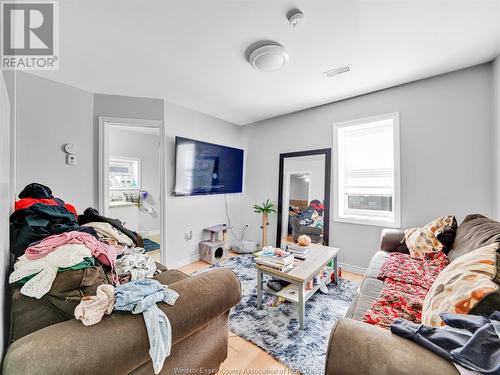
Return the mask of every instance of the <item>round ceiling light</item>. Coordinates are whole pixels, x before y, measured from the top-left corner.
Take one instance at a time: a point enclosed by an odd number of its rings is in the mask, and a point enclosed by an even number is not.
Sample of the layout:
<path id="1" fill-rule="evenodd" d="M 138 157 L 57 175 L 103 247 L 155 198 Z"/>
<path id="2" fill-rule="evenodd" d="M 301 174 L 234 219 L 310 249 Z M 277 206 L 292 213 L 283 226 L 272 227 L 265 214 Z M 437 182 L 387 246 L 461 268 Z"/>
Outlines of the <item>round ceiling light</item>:
<path id="1" fill-rule="evenodd" d="M 277 43 L 267 44 L 261 45 L 252 50 L 249 55 L 249 62 L 256 70 L 266 72 L 273 72 L 279 70 L 285 66 L 287 62 L 289 57 L 287 52 L 285 48 Z"/>

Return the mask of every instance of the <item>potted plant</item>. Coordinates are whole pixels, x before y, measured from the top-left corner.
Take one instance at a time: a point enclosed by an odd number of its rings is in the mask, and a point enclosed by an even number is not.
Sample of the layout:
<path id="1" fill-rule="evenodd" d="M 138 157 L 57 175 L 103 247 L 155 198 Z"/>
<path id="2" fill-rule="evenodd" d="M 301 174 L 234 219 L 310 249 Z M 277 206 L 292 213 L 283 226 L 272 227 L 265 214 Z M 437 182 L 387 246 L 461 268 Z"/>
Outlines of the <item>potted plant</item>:
<path id="1" fill-rule="evenodd" d="M 256 204 L 253 206 L 254 212 L 262 214 L 262 247 L 266 247 L 267 245 L 267 226 L 269 225 L 268 218 L 269 214 L 274 213 L 276 213 L 276 209 L 274 203 L 269 200 L 271 199 L 268 199 L 260 205 Z"/>

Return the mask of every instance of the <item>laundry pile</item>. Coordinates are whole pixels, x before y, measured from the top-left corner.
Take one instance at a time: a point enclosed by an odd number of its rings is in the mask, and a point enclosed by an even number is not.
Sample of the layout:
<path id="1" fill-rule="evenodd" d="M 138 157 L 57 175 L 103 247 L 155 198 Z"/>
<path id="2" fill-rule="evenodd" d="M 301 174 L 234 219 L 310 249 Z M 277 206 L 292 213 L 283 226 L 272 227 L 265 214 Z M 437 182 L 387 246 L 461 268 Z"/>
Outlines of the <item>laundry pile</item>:
<path id="1" fill-rule="evenodd" d="M 10 216 L 11 238 L 11 251 L 13 270 L 9 277 L 9 284 L 19 284 L 21 294 L 38 300 L 56 311 L 62 321 L 75 317 L 87 325 L 98 324 L 105 314 L 109 314 L 114 310 L 124 310 L 143 314 L 150 342 L 150 352 L 156 374 L 161 370 L 165 358 L 169 355 L 172 335 L 168 318 L 155 304 L 161 301 L 173 305 L 179 294 L 151 278 L 162 271 L 151 257 L 145 254 L 142 238 L 139 234 L 124 227 L 121 221 L 100 215 L 96 209 L 88 208 L 79 216 L 74 206 L 53 195 L 49 187 L 33 182 L 24 188 L 15 204 L 15 212 Z"/>

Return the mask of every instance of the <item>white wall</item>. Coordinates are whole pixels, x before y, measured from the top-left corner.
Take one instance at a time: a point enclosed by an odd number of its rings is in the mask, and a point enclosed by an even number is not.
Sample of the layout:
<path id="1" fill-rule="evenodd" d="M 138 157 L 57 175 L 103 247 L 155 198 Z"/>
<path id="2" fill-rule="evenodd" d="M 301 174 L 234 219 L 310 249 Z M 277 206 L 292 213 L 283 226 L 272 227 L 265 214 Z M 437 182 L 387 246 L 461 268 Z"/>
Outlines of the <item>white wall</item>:
<path id="1" fill-rule="evenodd" d="M 493 173 L 494 181 L 493 185 L 494 197 L 494 215 L 496 220 L 500 220 L 500 55 L 492 62 L 493 76 L 492 83 L 493 81 L 493 122 L 492 147 Z"/>
<path id="2" fill-rule="evenodd" d="M 293 200 L 308 201 L 309 197 L 309 183 L 301 174 L 297 174 L 291 173 L 289 180 L 289 200 Z M 309 176 L 309 174 L 306 175 Z M 285 203 L 286 206 L 286 202 Z"/>
<path id="3" fill-rule="evenodd" d="M 145 134 L 111 126 L 109 130 L 109 156 L 122 157 L 137 158 L 141 160 L 141 189 L 150 192 L 150 197 L 144 202 L 143 207 L 128 207 L 125 209 L 115 208 L 117 209 L 110 208 L 110 216 L 119 218 L 123 221 L 137 224 L 129 228 L 141 233 L 145 231 L 156 231 L 159 235 L 160 227 L 160 214 L 161 210 L 160 201 L 160 133 L 157 129 L 157 135 L 151 134 Z M 153 208 L 154 213 L 147 213 L 144 208 Z M 119 211 L 121 214 L 116 215 Z"/>
<path id="4" fill-rule="evenodd" d="M 32 182 L 37 182 L 51 187 L 55 196 L 59 197 L 70 203 L 74 204 L 79 212 L 92 205 L 94 198 L 93 186 L 94 178 L 93 164 L 94 160 L 94 148 L 92 122 L 93 94 L 86 91 L 45 79 L 27 73 L 17 72 L 16 139 L 16 159 L 17 164 L 16 193 L 20 192 L 24 186 Z M 65 164 L 65 154 L 62 148 L 65 143 L 73 143 L 80 148 L 77 165 L 73 166 Z"/>
<path id="5" fill-rule="evenodd" d="M 0 341 L 0 356 L 3 357 L 5 346 L 5 334 L 8 330 L 5 319 L 8 315 L 8 311 L 4 308 L 10 305 L 4 300 L 8 295 L 6 281 L 6 275 L 9 265 L 10 254 L 9 233 L 9 216 L 11 212 L 12 205 L 11 186 L 11 151 L 10 147 L 11 125 L 11 104 L 3 74 L 0 74 L 0 132 L 2 135 L 0 138 L 0 214 L 1 221 L 0 226 L 0 288 L 2 307 L 0 310 L 0 337 L 3 337 Z"/>
<path id="6" fill-rule="evenodd" d="M 175 135 L 238 148 L 246 148 L 242 135 L 243 128 L 219 119 L 169 103 L 165 101 L 165 119 L 167 138 L 167 165 L 171 166 L 168 172 L 167 203 L 167 266 L 174 267 L 198 259 L 198 243 L 204 239 L 202 228 L 227 222 L 225 208 L 224 195 L 195 196 L 187 197 L 176 197 L 172 195 L 174 184 Z M 243 194 L 227 194 L 228 209 L 232 223 L 238 236 L 244 224 L 241 212 L 252 212 L 251 207 L 243 205 Z M 184 233 L 193 230 L 193 238 L 189 241 L 185 240 Z"/>
<path id="7" fill-rule="evenodd" d="M 310 176 L 309 188 L 311 200 L 317 199 L 323 202 L 324 198 L 324 193 L 325 185 L 324 187 L 325 167 L 325 155 L 311 155 L 307 156 L 290 158 L 286 158 L 284 162 L 284 173 L 286 177 L 291 172 L 309 172 Z"/>
<path id="8" fill-rule="evenodd" d="M 260 122 L 244 127 L 244 133 L 248 143 L 246 190 L 247 205 L 270 198 L 277 201 L 278 161 L 280 153 L 332 147 L 332 123 L 400 111 L 401 124 L 402 224 L 404 228 L 422 225 L 440 215 L 455 214 L 460 221 L 466 214 L 476 212 L 492 215 L 492 168 L 490 140 L 492 119 L 491 102 L 491 63 L 408 84 Z M 330 243 L 341 248 L 339 262 L 365 268 L 379 245 L 380 227 L 333 222 L 333 217 L 330 223 Z M 245 211 L 245 222 L 251 223 L 250 236 L 259 238 L 258 218 Z M 271 243 L 275 241 L 277 216 L 273 216 L 270 230 Z M 336 203 L 332 190 L 332 204 Z"/>

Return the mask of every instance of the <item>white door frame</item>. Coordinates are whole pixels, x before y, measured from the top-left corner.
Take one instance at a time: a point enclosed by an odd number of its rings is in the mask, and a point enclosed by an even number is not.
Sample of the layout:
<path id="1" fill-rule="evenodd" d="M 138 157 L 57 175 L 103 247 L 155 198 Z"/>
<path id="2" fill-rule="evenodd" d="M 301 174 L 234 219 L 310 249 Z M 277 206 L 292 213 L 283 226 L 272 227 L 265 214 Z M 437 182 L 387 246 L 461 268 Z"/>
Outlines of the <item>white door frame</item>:
<path id="1" fill-rule="evenodd" d="M 167 257 L 166 253 L 167 233 L 167 218 L 166 175 L 166 134 L 164 122 L 159 120 L 148 120 L 140 119 L 99 116 L 99 146 L 98 155 L 99 159 L 98 178 L 98 200 L 99 210 L 103 215 L 107 216 L 109 211 L 108 181 L 109 167 L 109 127 L 113 125 L 124 126 L 156 128 L 160 130 L 160 218 L 161 258 L 162 264 L 166 264 Z"/>

